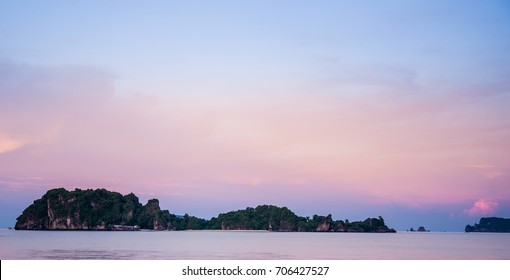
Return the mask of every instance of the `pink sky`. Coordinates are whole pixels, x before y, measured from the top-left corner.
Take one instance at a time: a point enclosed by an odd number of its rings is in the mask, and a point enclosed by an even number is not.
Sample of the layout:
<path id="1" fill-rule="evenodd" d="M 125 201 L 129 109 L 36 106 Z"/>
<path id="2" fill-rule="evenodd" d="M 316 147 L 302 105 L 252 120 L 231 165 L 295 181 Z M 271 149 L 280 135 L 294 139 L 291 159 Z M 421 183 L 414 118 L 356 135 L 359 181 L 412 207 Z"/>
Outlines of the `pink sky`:
<path id="1" fill-rule="evenodd" d="M 302 215 L 335 213 L 338 218 L 386 215 L 401 227 L 419 227 L 411 221 L 426 214 L 442 225 L 461 225 L 485 215 L 510 216 L 510 48 L 510 20 L 507 2 L 419 2 L 399 1 L 364 3 L 337 1 L 286 3 L 264 2 L 196 5 L 186 2 L 163 1 L 155 4 L 84 2 L 57 5 L 5 3 L 0 10 L 0 202 L 0 212 L 10 213 L 4 218 L 0 215 L 0 224 L 11 225 L 21 209 L 52 187 L 104 188 L 161 200 L 162 207 L 174 212 L 209 217 L 219 212 L 269 203 L 287 206 Z"/>
<path id="2" fill-rule="evenodd" d="M 235 201 L 254 188 L 263 193 L 290 193 L 295 201 L 305 201 L 313 189 L 317 197 L 353 196 L 352 202 L 380 205 L 396 204 L 411 207 L 433 205 L 464 204 L 466 209 L 458 215 L 496 214 L 500 202 L 510 197 L 509 180 L 509 114 L 498 101 L 499 95 L 489 96 L 482 89 L 467 96 L 462 89 L 421 92 L 406 92 L 398 81 L 374 92 L 370 87 L 358 87 L 355 95 L 336 96 L 316 93 L 307 88 L 280 93 L 267 92 L 263 95 L 241 94 L 236 100 L 234 92 L 227 92 L 224 98 L 175 98 L 155 95 L 117 95 L 111 75 L 94 69 L 69 67 L 46 68 L 4 64 L 4 68 L 21 68 L 30 75 L 19 76 L 12 71 L 10 95 L 3 95 L 0 128 L 0 168 L 2 185 L 12 188 L 23 187 L 107 187 L 124 193 L 133 192 L 140 195 L 171 196 L 184 199 L 199 196 Z M 285 203 L 284 194 L 268 200 Z M 260 197 L 246 203 L 265 203 Z M 339 85 L 338 89 L 348 92 L 351 88 Z"/>

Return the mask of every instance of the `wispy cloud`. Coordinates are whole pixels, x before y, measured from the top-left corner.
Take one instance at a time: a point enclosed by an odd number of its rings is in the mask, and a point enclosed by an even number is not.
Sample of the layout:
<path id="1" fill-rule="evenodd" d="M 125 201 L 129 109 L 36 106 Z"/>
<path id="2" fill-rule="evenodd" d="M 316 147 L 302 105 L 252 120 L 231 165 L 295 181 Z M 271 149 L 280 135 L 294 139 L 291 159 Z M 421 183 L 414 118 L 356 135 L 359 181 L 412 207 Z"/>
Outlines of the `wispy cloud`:
<path id="1" fill-rule="evenodd" d="M 0 154 L 16 150 L 26 144 L 26 143 L 27 142 L 22 139 L 15 137 L 7 135 L 1 135 L 0 133 Z"/>
<path id="2" fill-rule="evenodd" d="M 495 165 L 487 164 L 467 164 L 463 166 L 465 166 L 471 168 L 486 170 L 488 169 L 492 169 L 496 167 Z"/>
<path id="3" fill-rule="evenodd" d="M 465 167 L 481 170 L 482 170 L 482 175 L 489 180 L 492 180 L 506 175 L 506 172 L 503 171 L 499 169 L 496 165 L 486 164 L 466 164 Z"/>

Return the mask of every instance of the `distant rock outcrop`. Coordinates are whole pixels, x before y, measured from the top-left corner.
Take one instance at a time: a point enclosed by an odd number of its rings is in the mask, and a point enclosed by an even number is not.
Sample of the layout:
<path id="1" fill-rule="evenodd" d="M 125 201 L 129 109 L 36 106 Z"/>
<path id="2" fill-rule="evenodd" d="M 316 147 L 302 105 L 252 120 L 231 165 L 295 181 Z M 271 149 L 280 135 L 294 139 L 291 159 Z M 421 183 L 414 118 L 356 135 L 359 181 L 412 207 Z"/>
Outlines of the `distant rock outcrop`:
<path id="1" fill-rule="evenodd" d="M 416 230 L 419 232 L 429 232 L 429 230 L 426 230 L 425 227 L 421 226 L 418 226 L 420 227 Z"/>
<path id="2" fill-rule="evenodd" d="M 484 217 L 480 219 L 479 223 L 475 223 L 474 226 L 468 225 L 466 226 L 465 231 L 466 232 L 510 232 L 510 219 L 508 218 L 490 217 Z"/>
<path id="3" fill-rule="evenodd" d="M 412 227 L 408 230 L 406 231 L 415 232 L 430 232 L 430 230 L 426 230 L 424 226 L 419 226 L 417 230 L 413 230 L 415 229 Z"/>

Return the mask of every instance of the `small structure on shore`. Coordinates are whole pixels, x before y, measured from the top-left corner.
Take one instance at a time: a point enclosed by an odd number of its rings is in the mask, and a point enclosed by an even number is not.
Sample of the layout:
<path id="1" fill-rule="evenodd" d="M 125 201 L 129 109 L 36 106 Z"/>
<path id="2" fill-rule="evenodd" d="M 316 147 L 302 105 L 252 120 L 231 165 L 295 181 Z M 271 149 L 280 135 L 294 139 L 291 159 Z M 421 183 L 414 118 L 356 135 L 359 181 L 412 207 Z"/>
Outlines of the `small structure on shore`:
<path id="1" fill-rule="evenodd" d="M 132 226 L 130 225 L 113 225 L 112 230 L 115 231 L 139 231 L 140 229 L 141 228 L 137 225 Z"/>

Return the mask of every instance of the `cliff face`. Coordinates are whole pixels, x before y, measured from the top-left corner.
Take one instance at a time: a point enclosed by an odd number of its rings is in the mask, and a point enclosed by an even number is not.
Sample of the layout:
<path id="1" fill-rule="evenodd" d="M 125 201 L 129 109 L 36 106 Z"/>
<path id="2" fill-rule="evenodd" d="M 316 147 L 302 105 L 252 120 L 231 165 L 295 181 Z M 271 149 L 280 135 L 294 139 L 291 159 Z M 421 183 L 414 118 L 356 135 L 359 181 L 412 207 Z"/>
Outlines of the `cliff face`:
<path id="1" fill-rule="evenodd" d="M 152 199 L 144 206 L 143 206 L 137 220 L 139 225 L 143 226 L 145 228 L 155 230 L 162 230 L 171 229 L 171 217 L 169 211 L 167 210 L 162 211 L 159 205 L 159 201 L 156 199 Z"/>
<path id="2" fill-rule="evenodd" d="M 465 231 L 466 232 L 510 232 L 510 219 L 506 218 L 490 217 L 485 217 L 480 219 L 479 224 L 475 223 L 474 226 L 468 225 L 466 226 Z"/>
<path id="3" fill-rule="evenodd" d="M 17 219 L 15 229 L 36 230 L 125 230 L 141 228 L 160 229 L 168 229 L 171 224 L 168 211 L 160 211 L 158 200 L 151 200 L 147 205 L 143 206 L 134 194 L 123 195 L 103 189 L 91 190 L 80 190 L 70 191 L 60 188 L 49 191 L 27 208 L 23 212 Z"/>

